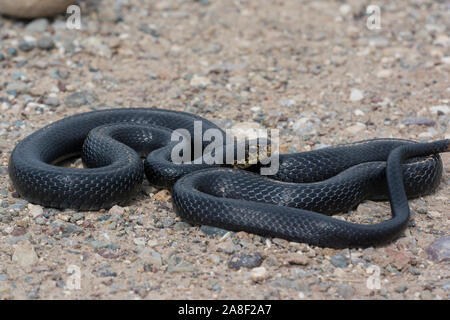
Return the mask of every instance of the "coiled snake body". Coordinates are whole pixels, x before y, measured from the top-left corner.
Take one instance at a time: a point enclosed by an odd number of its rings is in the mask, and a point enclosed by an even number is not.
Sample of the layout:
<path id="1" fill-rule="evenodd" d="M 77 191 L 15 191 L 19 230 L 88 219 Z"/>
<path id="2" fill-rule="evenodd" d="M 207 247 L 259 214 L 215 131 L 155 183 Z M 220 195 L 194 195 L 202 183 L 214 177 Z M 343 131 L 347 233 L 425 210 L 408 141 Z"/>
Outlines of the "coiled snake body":
<path id="1" fill-rule="evenodd" d="M 203 132 L 211 128 L 220 129 L 210 121 L 189 113 L 157 109 L 137 108 L 102 110 L 75 115 L 55 122 L 33 133 L 21 141 L 12 152 L 9 165 L 9 174 L 16 191 L 30 202 L 50 207 L 94 210 L 124 203 L 138 191 L 145 175 L 152 184 L 171 188 L 175 210 L 180 217 L 190 222 L 210 225 L 236 231 L 244 231 L 327 247 L 361 247 L 377 245 L 391 240 L 398 236 L 407 225 L 410 215 L 407 198 L 425 195 L 434 191 L 440 182 L 443 170 L 439 152 L 450 151 L 449 139 L 426 144 L 394 139 L 377 139 L 301 153 L 279 155 L 279 170 L 274 176 L 264 177 L 252 172 L 203 164 L 173 164 L 170 155 L 175 142 L 171 141 L 171 131 L 182 128 L 194 136 L 194 121 L 201 121 Z M 329 217 L 333 213 L 349 211 L 366 199 L 390 199 L 393 218 L 373 225 L 356 224 Z M 67 168 L 54 165 L 57 161 L 81 153 L 86 169 Z M 149 155 L 143 163 L 140 157 Z"/>

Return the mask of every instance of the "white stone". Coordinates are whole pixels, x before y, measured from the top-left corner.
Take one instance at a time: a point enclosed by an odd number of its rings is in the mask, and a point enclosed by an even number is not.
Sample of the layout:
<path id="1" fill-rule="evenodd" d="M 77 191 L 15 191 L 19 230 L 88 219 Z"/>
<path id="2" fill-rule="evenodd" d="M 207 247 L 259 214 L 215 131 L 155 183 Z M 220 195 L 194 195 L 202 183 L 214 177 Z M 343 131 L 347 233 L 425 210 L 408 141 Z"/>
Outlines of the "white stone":
<path id="1" fill-rule="evenodd" d="M 19 266 L 24 267 L 28 267 L 33 265 L 38 261 L 38 257 L 31 243 L 30 242 L 26 242 L 20 244 L 16 246 L 12 257 L 12 261 L 18 264 Z"/>
<path id="2" fill-rule="evenodd" d="M 174 56 L 175 57 L 179 56 L 180 55 L 182 51 L 182 47 L 175 45 L 173 45 L 170 49 L 170 55 Z"/>
<path id="3" fill-rule="evenodd" d="M 256 122 L 243 122 L 235 124 L 231 129 L 230 127 L 230 133 L 237 137 L 241 138 L 243 137 L 247 137 L 250 139 L 256 139 L 260 134 L 262 128 L 260 124 Z"/>
<path id="4" fill-rule="evenodd" d="M 83 41 L 82 44 L 86 49 L 91 54 L 110 59 L 112 56 L 112 52 L 110 48 L 105 44 L 104 44 L 100 38 L 92 36 Z"/>
<path id="5" fill-rule="evenodd" d="M 367 126 L 362 123 L 358 122 L 356 124 L 348 127 L 344 130 L 351 134 L 356 134 L 361 132 L 365 130 Z"/>
<path id="6" fill-rule="evenodd" d="M 42 215 L 43 213 L 43 208 L 39 205 L 28 204 L 28 208 L 32 217 L 35 218 Z"/>
<path id="7" fill-rule="evenodd" d="M 433 134 L 427 131 L 428 132 L 423 132 L 418 135 L 419 138 L 432 138 L 433 136 Z"/>
<path id="8" fill-rule="evenodd" d="M 293 125 L 293 130 L 297 133 L 303 136 L 308 135 L 313 135 L 317 133 L 317 130 L 316 130 L 321 123 L 320 119 L 314 116 L 310 117 L 303 117 L 297 120 Z"/>
<path id="9" fill-rule="evenodd" d="M 136 245 L 141 246 L 145 246 L 146 242 L 145 238 L 143 237 L 139 237 L 141 238 L 137 238 L 133 239 L 133 241 Z"/>
<path id="10" fill-rule="evenodd" d="M 253 268 L 250 272 L 250 277 L 254 282 L 258 282 L 264 280 L 267 276 L 267 271 L 265 267 L 255 267 L 257 268 Z"/>
<path id="11" fill-rule="evenodd" d="M 423 132 L 418 135 L 421 138 L 432 138 L 438 134 L 438 131 L 434 128 L 428 128 L 426 132 Z"/>
<path id="12" fill-rule="evenodd" d="M 25 30 L 28 32 L 42 33 L 46 31 L 47 28 L 49 23 L 47 19 L 43 18 L 39 18 L 34 20 L 27 25 Z"/>
<path id="13" fill-rule="evenodd" d="M 237 87 L 244 85 L 247 83 L 248 83 L 248 79 L 244 77 L 237 76 L 233 76 L 228 79 L 228 83 Z"/>
<path id="14" fill-rule="evenodd" d="M 444 34 L 442 34 L 437 36 L 434 42 L 432 43 L 435 45 L 446 47 L 450 47 L 450 37 Z"/>
<path id="15" fill-rule="evenodd" d="M 386 79 L 391 77 L 392 75 L 392 70 L 388 69 L 382 69 L 384 70 L 380 70 L 377 74 L 378 79 L 379 78 Z"/>
<path id="16" fill-rule="evenodd" d="M 355 111 L 354 109 L 354 114 L 357 116 L 364 116 L 365 114 L 362 110 L 358 109 L 356 109 Z"/>
<path id="17" fill-rule="evenodd" d="M 307 256 L 300 252 L 298 252 L 291 255 L 288 260 L 289 263 L 295 265 L 306 265 L 309 263 L 309 259 Z"/>
<path id="18" fill-rule="evenodd" d="M 109 213 L 112 214 L 124 214 L 125 210 L 123 207 L 116 205 L 111 208 L 110 207 Z"/>
<path id="19" fill-rule="evenodd" d="M 211 82 L 209 78 L 202 76 L 194 75 L 191 80 L 190 83 L 191 86 L 198 88 L 204 88 L 208 86 Z"/>
<path id="20" fill-rule="evenodd" d="M 157 251 L 154 250 L 149 248 L 146 248 L 142 250 L 142 251 L 139 255 L 140 258 L 146 263 L 153 266 L 158 267 L 162 266 L 162 259 L 160 255 Z"/>
<path id="21" fill-rule="evenodd" d="M 30 85 L 22 82 L 9 82 L 6 88 L 7 91 L 15 91 L 19 94 L 27 93 L 29 91 L 30 87 Z"/>
<path id="22" fill-rule="evenodd" d="M 158 241 L 154 239 L 152 239 L 148 241 L 147 244 L 149 247 L 154 247 L 158 245 Z"/>
<path id="23" fill-rule="evenodd" d="M 350 98 L 349 96 L 350 101 L 354 102 L 361 101 L 364 97 L 363 91 L 360 90 L 355 88 L 353 88 L 351 89 Z"/>
<path id="24" fill-rule="evenodd" d="M 351 11 L 351 6 L 348 4 L 344 4 L 339 7 L 339 10 L 342 15 L 346 15 L 350 13 Z"/>
<path id="25" fill-rule="evenodd" d="M 280 100 L 280 105 L 284 107 L 291 107 L 296 105 L 296 101 L 293 99 L 284 99 Z"/>
<path id="26" fill-rule="evenodd" d="M 431 113 L 436 115 L 443 114 L 445 115 L 449 113 L 450 111 L 450 107 L 445 105 L 437 105 L 439 106 L 434 106 L 430 107 L 430 109 Z"/>

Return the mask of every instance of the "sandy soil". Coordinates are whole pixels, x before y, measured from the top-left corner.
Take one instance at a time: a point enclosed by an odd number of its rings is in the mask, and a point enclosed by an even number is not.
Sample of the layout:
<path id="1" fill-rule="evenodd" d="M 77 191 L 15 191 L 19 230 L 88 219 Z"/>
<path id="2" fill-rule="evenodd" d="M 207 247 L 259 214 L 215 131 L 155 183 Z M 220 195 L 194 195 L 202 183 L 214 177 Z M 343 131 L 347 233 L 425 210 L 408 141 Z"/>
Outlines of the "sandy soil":
<path id="1" fill-rule="evenodd" d="M 381 8 L 381 29 L 371 30 L 366 26 L 368 1 L 243 1 L 187 0 L 173 1 L 104 0 L 84 2 L 81 7 L 82 30 L 68 30 L 63 16 L 47 21 L 16 21 L 0 17 L 0 299 L 156 299 L 186 298 L 191 299 L 446 299 L 450 298 L 449 243 L 449 174 L 445 173 L 440 187 L 434 195 L 410 201 L 413 218 L 403 237 L 384 247 L 346 250 L 319 248 L 278 239 L 267 239 L 247 233 L 228 233 L 184 223 L 174 214 L 168 193 L 145 185 L 139 197 L 128 207 L 96 212 L 60 211 L 31 205 L 17 197 L 7 175 L 9 154 L 17 142 L 35 130 L 53 121 L 75 113 L 114 107 L 159 107 L 196 113 L 227 127 L 236 125 L 280 129 L 282 152 L 306 151 L 323 146 L 377 137 L 397 137 L 426 141 L 449 138 L 450 111 L 450 1 L 377 1 Z M 389 203 L 365 202 L 349 215 L 340 215 L 342 219 L 365 223 L 380 221 L 390 216 Z M 430 245 L 437 240 L 447 246 L 436 259 L 428 254 Z M 231 266 L 239 255 L 251 255 L 238 270 Z M 450 167 L 450 155 L 443 154 L 444 167 Z"/>

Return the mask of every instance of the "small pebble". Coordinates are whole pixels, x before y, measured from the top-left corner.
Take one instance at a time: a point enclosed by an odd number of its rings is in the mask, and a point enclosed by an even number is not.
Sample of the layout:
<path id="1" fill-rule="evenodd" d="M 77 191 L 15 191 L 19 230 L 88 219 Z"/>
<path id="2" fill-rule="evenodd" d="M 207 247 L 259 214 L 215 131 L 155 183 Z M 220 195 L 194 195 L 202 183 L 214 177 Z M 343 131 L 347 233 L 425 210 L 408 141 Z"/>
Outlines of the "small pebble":
<path id="1" fill-rule="evenodd" d="M 174 230 L 179 231 L 191 228 L 193 226 L 190 224 L 186 222 L 180 221 L 178 222 L 176 222 L 173 227 Z"/>
<path id="2" fill-rule="evenodd" d="M 7 84 L 6 91 L 10 94 L 14 95 L 27 93 L 29 89 L 29 85 L 25 83 L 21 82 L 11 82 Z"/>
<path id="3" fill-rule="evenodd" d="M 158 268 L 162 266 L 162 259 L 160 254 L 156 251 L 150 248 L 144 248 L 138 256 L 144 263 Z"/>
<path id="4" fill-rule="evenodd" d="M 238 269 L 242 267 L 251 268 L 258 267 L 262 264 L 263 260 L 263 258 L 258 253 L 252 254 L 246 254 L 242 253 L 240 254 L 236 254 L 231 257 L 228 263 L 229 268 L 234 269 Z"/>
<path id="5" fill-rule="evenodd" d="M 42 215 L 43 213 L 43 208 L 39 205 L 28 204 L 28 207 L 30 211 L 30 213 L 33 218 L 37 218 L 37 217 Z"/>
<path id="6" fill-rule="evenodd" d="M 37 46 L 39 49 L 46 50 L 50 50 L 54 48 L 55 46 L 55 44 L 52 38 L 47 36 L 44 36 L 37 41 Z"/>
<path id="7" fill-rule="evenodd" d="M 351 89 L 350 98 L 349 96 L 350 101 L 354 102 L 361 101 L 364 97 L 364 95 L 362 91 L 358 89 L 354 88 Z"/>
<path id="8" fill-rule="evenodd" d="M 28 202 L 23 200 L 18 200 L 20 201 L 17 201 L 13 204 L 9 206 L 10 209 L 16 211 L 21 211 L 27 206 Z"/>
<path id="9" fill-rule="evenodd" d="M 84 219 L 84 213 L 81 212 L 77 212 L 75 213 L 70 217 L 70 221 L 73 223 L 74 223 L 80 220 Z"/>
<path id="10" fill-rule="evenodd" d="M 432 293 L 428 290 L 425 290 L 420 293 L 420 295 L 421 299 L 426 300 L 432 300 L 433 298 L 433 297 Z"/>
<path id="11" fill-rule="evenodd" d="M 438 262 L 445 261 L 450 261 L 450 236 L 442 236 L 434 241 L 431 245 L 428 246 L 425 250 L 430 260 Z"/>
<path id="12" fill-rule="evenodd" d="M 384 249 L 386 254 L 387 254 L 389 263 L 393 266 L 399 270 L 401 270 L 407 265 L 408 265 L 411 260 L 410 256 L 404 251 L 396 250 L 388 247 Z M 392 272 L 396 272 L 393 269 Z"/>
<path id="13" fill-rule="evenodd" d="M 133 241 L 136 245 L 141 246 L 145 246 L 146 242 L 146 239 L 143 237 L 139 237 L 141 238 L 137 238 L 133 239 Z"/>
<path id="14" fill-rule="evenodd" d="M 344 283 L 342 283 L 338 285 L 338 289 L 337 291 L 340 296 L 346 299 L 350 298 L 354 295 L 355 291 L 353 287 L 351 285 Z"/>
<path id="15" fill-rule="evenodd" d="M 68 237 L 73 234 L 79 234 L 83 233 L 83 229 L 76 225 L 75 224 L 64 221 L 58 220 L 56 220 L 51 223 L 51 226 L 58 234 L 61 233 L 61 237 Z"/>
<path id="16" fill-rule="evenodd" d="M 348 127 L 344 130 L 351 134 L 353 134 L 353 135 L 361 132 L 365 130 L 366 129 L 366 125 L 358 122 L 354 125 Z"/>
<path id="17" fill-rule="evenodd" d="M 37 33 L 41 33 L 45 32 L 49 24 L 49 22 L 47 19 L 43 18 L 38 18 L 40 19 L 36 19 L 27 24 L 26 29 L 25 27 L 26 32 Z"/>
<path id="18" fill-rule="evenodd" d="M 35 48 L 35 44 L 31 42 L 23 41 L 21 41 L 18 46 L 20 50 L 24 52 L 28 52 L 34 49 Z"/>
<path id="19" fill-rule="evenodd" d="M 176 265 L 169 265 L 167 269 L 167 271 L 174 273 L 185 272 L 193 272 L 198 271 L 198 268 L 194 267 L 191 263 L 184 261 L 182 261 Z"/>
<path id="20" fill-rule="evenodd" d="M 428 212 L 427 208 L 422 206 L 418 207 L 416 207 L 415 209 L 415 213 L 416 212 L 420 214 L 427 214 Z"/>
<path id="21" fill-rule="evenodd" d="M 289 257 L 288 262 L 293 265 L 300 265 L 305 266 L 309 264 L 309 259 L 306 255 L 297 253 L 295 253 Z"/>
<path id="22" fill-rule="evenodd" d="M 439 116 L 446 115 L 450 113 L 450 107 L 445 105 L 437 105 L 439 106 L 434 106 L 430 107 L 430 110 L 433 115 L 437 115 Z"/>
<path id="23" fill-rule="evenodd" d="M 408 125 L 418 125 L 431 126 L 435 126 L 436 124 L 437 123 L 433 120 L 427 118 L 421 117 L 408 117 L 403 120 L 403 124 Z"/>
<path id="24" fill-rule="evenodd" d="M 160 32 L 159 31 L 156 27 L 157 26 L 146 24 L 142 24 L 139 26 L 139 30 L 147 34 L 151 35 L 156 38 L 160 36 Z"/>
<path id="25" fill-rule="evenodd" d="M 121 248 L 117 245 L 113 243 L 109 242 L 105 242 L 91 239 L 88 242 L 93 249 L 95 250 L 107 249 L 116 250 Z"/>
<path id="26" fill-rule="evenodd" d="M 223 236 L 229 232 L 230 231 L 219 228 L 214 227 L 205 225 L 203 225 L 200 227 L 200 231 L 209 236 L 212 238 L 218 236 Z"/>
<path id="27" fill-rule="evenodd" d="M 397 287 L 396 286 L 395 291 L 398 293 L 404 293 L 408 288 L 408 286 L 406 285 L 401 285 Z"/>
<path id="28" fill-rule="evenodd" d="M 292 107 L 296 105 L 296 101 L 293 99 L 284 99 L 280 100 L 280 105 L 283 107 Z"/>
<path id="29" fill-rule="evenodd" d="M 174 222 L 176 222 L 174 218 L 170 217 L 166 217 L 162 220 L 162 224 L 164 228 L 166 228 L 170 227 L 176 223 Z"/>
<path id="30" fill-rule="evenodd" d="M 48 97 L 44 99 L 44 104 L 49 106 L 56 107 L 60 105 L 60 101 L 56 98 L 50 97 Z"/>
<path id="31" fill-rule="evenodd" d="M 423 273 L 418 269 L 413 267 L 409 267 L 408 270 L 410 273 L 416 276 L 420 275 Z"/>
<path id="32" fill-rule="evenodd" d="M 89 104 L 91 104 L 98 101 L 99 100 L 97 96 L 94 92 L 85 90 L 83 91 L 79 91 L 72 94 L 66 97 L 65 102 L 66 106 L 74 108 Z"/>
<path id="33" fill-rule="evenodd" d="M 250 278 L 255 282 L 260 282 L 268 277 L 268 273 L 265 267 L 255 267 L 257 268 L 253 268 L 250 273 Z"/>
<path id="34" fill-rule="evenodd" d="M 27 242 L 16 245 L 12 257 L 12 261 L 16 263 L 20 266 L 26 268 L 24 267 L 29 267 L 33 265 L 38 262 L 38 257 L 36 253 L 32 244 L 28 242 Z"/>
<path id="35" fill-rule="evenodd" d="M 118 214 L 121 215 L 125 213 L 125 209 L 123 207 L 116 205 L 111 208 L 110 208 L 108 212 L 112 215 L 114 214 Z"/>
<path id="36" fill-rule="evenodd" d="M 239 246 L 234 244 L 232 241 L 228 240 L 219 244 L 217 247 L 217 251 L 219 252 L 223 252 L 227 254 L 232 254 L 241 247 Z"/>
<path id="37" fill-rule="evenodd" d="M 16 48 L 8 48 L 7 51 L 10 56 L 17 56 L 18 54 L 18 52 Z"/>
<path id="38" fill-rule="evenodd" d="M 70 72 L 66 70 L 59 69 L 58 71 L 57 69 L 57 72 L 58 76 L 62 79 L 68 79 L 68 78 L 70 74 Z"/>
<path id="39" fill-rule="evenodd" d="M 348 4 L 342 4 L 339 8 L 339 12 L 343 15 L 348 15 L 351 11 L 352 9 L 350 5 Z"/>
<path id="40" fill-rule="evenodd" d="M 392 75 L 392 70 L 388 69 L 382 69 L 384 70 L 380 70 L 377 74 L 377 77 L 382 79 L 386 79 L 391 77 Z"/>
<path id="41" fill-rule="evenodd" d="M 206 88 L 211 82 L 209 78 L 202 76 L 194 75 L 191 80 L 190 83 L 191 86 L 197 88 Z"/>
<path id="42" fill-rule="evenodd" d="M 332 265 L 338 268 L 346 268 L 348 265 L 348 260 L 344 255 L 340 254 L 337 254 L 333 256 L 330 261 Z"/>

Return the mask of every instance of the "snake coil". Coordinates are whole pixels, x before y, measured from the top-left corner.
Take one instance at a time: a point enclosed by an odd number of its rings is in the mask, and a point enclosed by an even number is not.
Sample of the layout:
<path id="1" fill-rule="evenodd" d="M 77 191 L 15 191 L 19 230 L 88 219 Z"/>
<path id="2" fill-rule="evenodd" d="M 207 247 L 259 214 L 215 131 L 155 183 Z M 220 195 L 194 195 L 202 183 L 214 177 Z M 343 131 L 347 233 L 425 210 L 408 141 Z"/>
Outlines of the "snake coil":
<path id="1" fill-rule="evenodd" d="M 174 207 L 180 217 L 190 222 L 210 225 L 236 231 L 243 231 L 328 247 L 364 247 L 378 245 L 395 239 L 406 227 L 410 216 L 408 198 L 429 194 L 437 188 L 442 177 L 443 165 L 438 153 L 450 150 L 450 140 L 425 143 L 396 139 L 376 139 L 301 153 L 279 155 L 279 171 L 271 177 L 264 177 L 252 172 L 203 164 L 190 164 L 178 165 L 171 162 L 171 152 L 175 142 L 171 140 L 172 131 L 184 128 L 192 137 L 195 133 L 194 121 L 201 121 L 202 133 L 211 128 L 220 130 L 215 124 L 198 116 L 182 112 L 158 109 L 136 108 L 103 110 L 74 115 L 52 123 L 23 139 L 12 152 L 9 164 L 9 174 L 16 191 L 30 202 L 50 207 L 83 210 L 95 210 L 125 203 L 139 190 L 145 174 L 151 184 L 172 188 Z M 369 225 L 352 223 L 332 218 L 332 214 L 349 211 L 366 199 L 381 200 L 390 199 L 392 219 Z M 60 167 L 54 164 L 64 159 L 81 153 L 86 169 Z"/>

